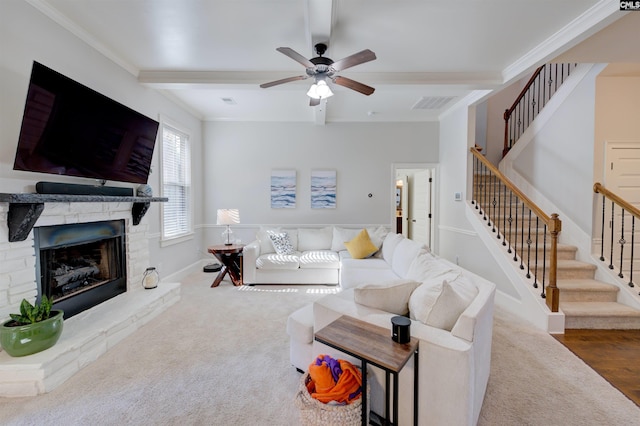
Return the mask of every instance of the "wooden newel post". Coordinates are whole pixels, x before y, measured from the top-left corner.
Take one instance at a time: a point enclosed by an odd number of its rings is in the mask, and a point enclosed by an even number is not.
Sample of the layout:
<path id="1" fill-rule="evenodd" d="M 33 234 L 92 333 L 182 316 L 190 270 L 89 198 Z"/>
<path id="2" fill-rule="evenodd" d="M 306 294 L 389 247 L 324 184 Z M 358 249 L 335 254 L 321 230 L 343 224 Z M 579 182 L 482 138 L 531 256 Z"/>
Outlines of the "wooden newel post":
<path id="1" fill-rule="evenodd" d="M 556 213 L 551 214 L 550 231 L 551 239 L 550 262 L 549 281 L 546 292 L 546 302 L 552 312 L 558 312 L 559 308 L 559 290 L 557 287 L 557 250 L 558 236 L 561 230 L 561 221 Z"/>

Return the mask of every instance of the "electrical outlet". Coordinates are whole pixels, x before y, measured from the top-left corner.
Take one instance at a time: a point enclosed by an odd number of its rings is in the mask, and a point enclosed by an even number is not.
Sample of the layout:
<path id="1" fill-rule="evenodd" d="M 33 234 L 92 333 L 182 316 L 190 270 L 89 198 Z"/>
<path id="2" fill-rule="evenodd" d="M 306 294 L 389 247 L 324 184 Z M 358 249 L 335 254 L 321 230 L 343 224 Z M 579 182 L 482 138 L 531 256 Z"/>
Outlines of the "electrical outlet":
<path id="1" fill-rule="evenodd" d="M 460 192 L 455 192 L 454 195 L 454 200 L 457 201 L 461 201 L 462 199 L 462 193 Z"/>

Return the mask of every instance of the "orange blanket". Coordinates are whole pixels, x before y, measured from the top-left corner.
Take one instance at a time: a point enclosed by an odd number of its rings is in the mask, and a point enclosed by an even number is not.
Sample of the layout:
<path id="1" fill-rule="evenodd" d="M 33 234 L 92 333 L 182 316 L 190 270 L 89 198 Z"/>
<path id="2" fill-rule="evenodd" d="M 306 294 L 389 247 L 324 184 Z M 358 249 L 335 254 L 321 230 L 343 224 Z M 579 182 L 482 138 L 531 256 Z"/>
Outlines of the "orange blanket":
<path id="1" fill-rule="evenodd" d="M 340 403 L 350 403 L 360 397 L 362 379 L 360 370 L 346 360 L 338 360 L 342 373 L 336 382 L 334 379 L 330 367 L 327 363 L 323 362 L 320 366 L 313 362 L 309 367 L 309 374 L 312 380 L 308 382 L 307 388 L 312 397 L 324 403 L 334 401 Z"/>

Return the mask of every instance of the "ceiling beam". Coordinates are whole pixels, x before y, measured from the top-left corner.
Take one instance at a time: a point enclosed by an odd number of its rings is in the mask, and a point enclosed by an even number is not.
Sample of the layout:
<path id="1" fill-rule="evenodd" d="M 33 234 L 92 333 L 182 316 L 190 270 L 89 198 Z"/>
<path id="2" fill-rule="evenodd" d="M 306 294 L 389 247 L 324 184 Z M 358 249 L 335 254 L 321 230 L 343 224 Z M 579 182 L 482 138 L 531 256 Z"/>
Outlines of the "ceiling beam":
<path id="1" fill-rule="evenodd" d="M 324 43 L 329 45 L 333 23 L 334 9 L 335 0 L 306 0 L 307 32 L 307 39 L 310 43 L 311 57 L 316 57 L 315 46 L 318 43 Z M 326 122 L 326 100 L 322 100 L 320 105 L 314 107 L 316 119 L 315 121 L 317 125 L 324 125 Z"/>

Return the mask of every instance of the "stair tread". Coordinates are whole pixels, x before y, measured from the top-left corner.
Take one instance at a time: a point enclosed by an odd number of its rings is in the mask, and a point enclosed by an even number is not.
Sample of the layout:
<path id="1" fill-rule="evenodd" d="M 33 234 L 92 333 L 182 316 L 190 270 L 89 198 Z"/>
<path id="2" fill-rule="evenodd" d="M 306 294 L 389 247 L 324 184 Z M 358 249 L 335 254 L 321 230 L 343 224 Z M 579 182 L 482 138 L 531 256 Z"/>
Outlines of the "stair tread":
<path id="1" fill-rule="evenodd" d="M 577 278 L 573 279 L 558 279 L 556 283 L 557 287 L 562 291 L 608 292 L 619 292 L 619 288 L 617 286 L 593 279 Z"/>
<path id="2" fill-rule="evenodd" d="M 589 263 L 577 260 L 561 259 L 557 259 L 557 265 L 558 269 L 567 268 L 576 268 L 593 269 L 593 270 L 597 269 L 596 265 Z"/>
<path id="3" fill-rule="evenodd" d="M 640 311 L 629 306 L 615 302 L 562 302 L 560 305 L 561 310 L 568 316 L 579 316 L 602 317 L 635 317 L 640 318 Z"/>

